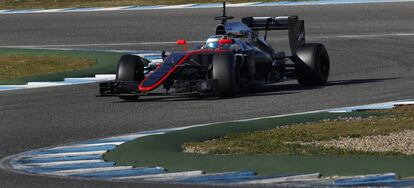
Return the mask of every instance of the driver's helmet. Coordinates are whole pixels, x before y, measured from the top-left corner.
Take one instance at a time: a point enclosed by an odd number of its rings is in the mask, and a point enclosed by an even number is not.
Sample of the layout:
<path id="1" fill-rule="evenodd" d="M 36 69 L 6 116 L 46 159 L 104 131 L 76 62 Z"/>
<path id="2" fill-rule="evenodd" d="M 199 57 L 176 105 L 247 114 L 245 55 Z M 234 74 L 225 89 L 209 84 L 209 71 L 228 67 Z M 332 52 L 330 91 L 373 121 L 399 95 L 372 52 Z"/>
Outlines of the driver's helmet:
<path id="1" fill-rule="evenodd" d="M 219 37 L 217 36 L 212 36 L 208 38 L 206 42 L 205 47 L 207 49 L 215 49 L 219 47 Z"/>

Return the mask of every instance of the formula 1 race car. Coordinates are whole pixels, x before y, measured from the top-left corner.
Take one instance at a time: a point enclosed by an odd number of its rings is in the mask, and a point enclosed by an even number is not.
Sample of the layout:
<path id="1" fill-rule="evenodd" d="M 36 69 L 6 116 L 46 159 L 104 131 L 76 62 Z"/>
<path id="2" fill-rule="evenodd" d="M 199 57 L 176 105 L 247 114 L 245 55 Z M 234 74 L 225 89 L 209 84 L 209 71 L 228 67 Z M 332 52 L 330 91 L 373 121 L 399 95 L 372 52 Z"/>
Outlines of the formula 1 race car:
<path id="1" fill-rule="evenodd" d="M 215 35 L 209 37 L 205 44 L 196 49 L 189 51 L 185 40 L 178 40 L 177 44 L 184 46 L 184 51 L 174 52 L 167 54 L 163 50 L 161 63 L 154 66 L 149 60 L 137 55 L 126 54 L 120 58 L 115 81 L 100 83 L 100 96 L 116 96 L 125 100 L 136 100 L 143 95 L 167 95 L 171 93 L 197 93 L 201 95 L 216 95 L 220 97 L 235 97 L 238 93 L 239 89 L 259 84 L 268 84 L 296 78 L 301 86 L 318 86 L 326 83 L 329 75 L 330 67 L 329 57 L 324 45 L 317 43 L 305 44 L 305 36 L 304 21 L 295 16 L 261 17 L 245 17 L 239 22 L 226 22 L 234 17 L 226 16 L 225 2 L 223 8 L 223 16 L 214 18 L 222 22 L 216 27 Z M 267 33 L 271 30 L 288 30 L 289 42 L 292 55 L 288 56 L 283 52 L 276 52 L 267 40 Z M 165 90 L 157 93 L 151 92 L 162 85 Z M 264 31 L 264 38 L 259 37 L 259 31 Z"/>

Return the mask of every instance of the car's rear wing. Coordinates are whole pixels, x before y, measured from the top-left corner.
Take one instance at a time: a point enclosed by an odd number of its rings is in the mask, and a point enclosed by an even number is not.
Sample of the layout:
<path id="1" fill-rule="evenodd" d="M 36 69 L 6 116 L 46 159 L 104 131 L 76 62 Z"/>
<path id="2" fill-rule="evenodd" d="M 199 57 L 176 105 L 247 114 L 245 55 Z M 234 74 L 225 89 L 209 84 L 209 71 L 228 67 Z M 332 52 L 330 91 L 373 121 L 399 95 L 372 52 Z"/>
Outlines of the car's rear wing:
<path id="1" fill-rule="evenodd" d="M 269 30 L 288 30 L 289 34 L 289 43 L 292 51 L 292 55 L 296 54 L 296 50 L 301 46 L 305 44 L 305 37 L 304 20 L 299 20 L 298 16 L 279 16 L 277 17 L 248 17 L 242 18 L 242 22 L 250 28 L 255 31 L 260 31 L 262 30 L 266 32 Z M 267 32 L 265 35 L 266 36 Z"/>

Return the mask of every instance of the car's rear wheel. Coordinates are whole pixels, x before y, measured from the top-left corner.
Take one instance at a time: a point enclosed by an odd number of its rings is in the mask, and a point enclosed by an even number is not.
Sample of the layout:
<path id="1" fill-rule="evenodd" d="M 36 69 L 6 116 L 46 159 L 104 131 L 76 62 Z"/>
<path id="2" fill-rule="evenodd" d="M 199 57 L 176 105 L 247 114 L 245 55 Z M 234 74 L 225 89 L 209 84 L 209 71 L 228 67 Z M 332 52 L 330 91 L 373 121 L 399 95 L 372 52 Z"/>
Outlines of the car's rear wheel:
<path id="1" fill-rule="evenodd" d="M 296 55 L 291 59 L 294 61 L 295 65 L 296 76 L 299 83 L 303 86 L 319 86 L 324 85 L 327 81 L 329 75 L 330 69 L 330 63 L 329 56 L 326 49 L 322 44 L 315 43 L 313 44 L 306 44 L 297 50 Z"/>
<path id="2" fill-rule="evenodd" d="M 214 55 L 212 63 L 213 65 L 212 75 L 213 79 L 217 80 L 218 82 L 217 89 L 217 93 L 219 97 L 233 97 L 237 95 L 238 89 L 238 72 L 234 56 L 234 54 L 229 52 L 225 52 L 227 53 L 219 53 Z"/>
<path id="3" fill-rule="evenodd" d="M 145 77 L 144 72 L 143 74 L 144 64 L 140 57 L 132 55 L 123 55 L 120 59 L 118 63 L 118 70 L 116 76 L 116 80 L 119 81 L 128 81 L 141 82 Z M 138 100 L 139 96 L 124 96 L 120 95 L 119 98 L 129 101 L 134 101 Z"/>

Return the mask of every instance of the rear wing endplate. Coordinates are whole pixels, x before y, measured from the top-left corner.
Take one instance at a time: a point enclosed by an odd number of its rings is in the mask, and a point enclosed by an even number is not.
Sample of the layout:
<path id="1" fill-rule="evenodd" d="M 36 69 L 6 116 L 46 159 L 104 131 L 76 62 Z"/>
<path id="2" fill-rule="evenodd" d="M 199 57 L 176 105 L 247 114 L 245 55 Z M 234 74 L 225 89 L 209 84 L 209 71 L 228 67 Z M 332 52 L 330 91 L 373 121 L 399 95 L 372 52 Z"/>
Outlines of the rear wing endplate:
<path id="1" fill-rule="evenodd" d="M 305 44 L 305 37 L 304 20 L 299 20 L 298 16 L 280 16 L 276 17 L 248 17 L 242 18 L 242 22 L 250 28 L 255 31 L 259 31 L 261 30 L 265 31 L 272 30 L 288 30 L 289 36 L 289 42 L 292 53 L 292 55 L 295 55 L 298 48 Z"/>

